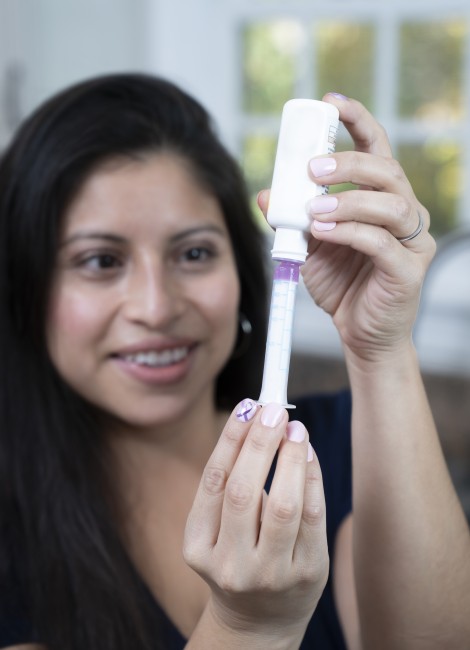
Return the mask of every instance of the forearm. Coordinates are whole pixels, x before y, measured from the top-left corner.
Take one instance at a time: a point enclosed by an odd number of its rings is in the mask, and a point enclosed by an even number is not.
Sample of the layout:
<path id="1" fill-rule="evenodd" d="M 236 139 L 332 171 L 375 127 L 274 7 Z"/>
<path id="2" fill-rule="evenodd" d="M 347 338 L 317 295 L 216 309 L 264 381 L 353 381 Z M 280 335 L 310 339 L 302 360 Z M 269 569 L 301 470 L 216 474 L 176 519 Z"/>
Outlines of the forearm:
<path id="1" fill-rule="evenodd" d="M 449 476 L 422 382 L 414 349 L 410 348 L 382 363 L 366 364 L 349 357 L 348 365 L 353 395 L 353 469 L 354 533 L 354 563 L 364 648 L 437 649 L 459 650 L 470 636 L 470 546 L 468 527 Z"/>

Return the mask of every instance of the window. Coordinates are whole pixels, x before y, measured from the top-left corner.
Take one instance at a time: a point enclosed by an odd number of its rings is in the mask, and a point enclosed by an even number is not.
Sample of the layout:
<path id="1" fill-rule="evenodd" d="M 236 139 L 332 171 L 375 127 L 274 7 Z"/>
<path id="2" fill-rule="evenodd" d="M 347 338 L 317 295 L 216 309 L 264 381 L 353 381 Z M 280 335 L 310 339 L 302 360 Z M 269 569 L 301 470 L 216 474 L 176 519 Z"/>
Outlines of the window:
<path id="1" fill-rule="evenodd" d="M 239 32 L 243 62 L 240 99 L 241 129 L 239 136 L 241 160 L 253 192 L 270 184 L 280 113 L 284 102 L 292 96 L 320 97 L 330 89 L 360 99 L 387 127 L 395 154 L 407 173 L 419 199 L 432 213 L 432 232 L 438 238 L 470 220 L 468 189 L 462 181 L 468 174 L 470 136 L 468 127 L 467 86 L 470 72 L 468 62 L 470 10 L 450 5 L 436 13 L 437 2 L 415 3 L 411 13 L 404 3 L 396 2 L 393 7 L 384 7 L 382 3 L 331 2 L 318 16 L 318 9 L 302 4 L 296 9 L 285 9 L 281 15 L 275 9 L 279 4 L 258 1 L 257 5 L 264 10 L 243 18 Z M 350 146 L 344 129 L 338 139 L 337 150 Z"/>
<path id="2" fill-rule="evenodd" d="M 332 0 L 322 8 L 301 2 L 292 7 L 287 3 L 259 0 L 239 10 L 239 44 L 243 63 L 240 83 L 238 132 L 239 154 L 254 197 L 259 189 L 270 185 L 281 110 L 284 102 L 294 96 L 318 98 L 330 90 L 357 98 L 386 126 L 395 156 L 401 162 L 419 199 L 432 213 L 431 233 L 444 243 L 463 227 L 470 228 L 470 185 L 463 180 L 470 178 L 470 6 L 463 2 L 446 2 L 445 6 L 438 0 L 385 3 Z M 468 362 L 455 362 L 459 356 L 468 357 L 463 339 L 459 345 L 452 333 L 468 329 L 468 309 L 454 283 L 442 293 L 442 283 L 435 283 L 425 293 L 426 307 L 418 324 L 416 340 L 423 367 L 442 372 L 469 373 Z M 329 319 L 300 291 L 297 303 L 293 345 L 294 349 L 335 356 L 341 353 L 339 338 Z M 345 129 L 339 129 L 337 150 L 348 148 L 351 143 Z M 450 356 L 446 339 L 455 340 L 457 352 Z M 460 263 L 460 274 L 468 272 Z"/>

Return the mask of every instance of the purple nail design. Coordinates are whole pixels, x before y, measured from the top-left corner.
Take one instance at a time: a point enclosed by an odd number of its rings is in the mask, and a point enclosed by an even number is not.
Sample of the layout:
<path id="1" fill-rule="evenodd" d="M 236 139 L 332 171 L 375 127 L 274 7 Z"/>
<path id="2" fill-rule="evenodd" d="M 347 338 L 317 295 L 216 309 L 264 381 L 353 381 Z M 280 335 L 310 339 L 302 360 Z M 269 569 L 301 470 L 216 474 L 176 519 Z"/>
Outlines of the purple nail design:
<path id="1" fill-rule="evenodd" d="M 247 398 L 242 401 L 239 405 L 236 412 L 236 416 L 239 421 L 246 422 L 252 419 L 256 412 L 258 405 L 254 400 Z"/>
<path id="2" fill-rule="evenodd" d="M 341 100 L 348 100 L 349 98 L 343 94 L 336 92 L 329 92 L 328 94 L 333 96 Z"/>

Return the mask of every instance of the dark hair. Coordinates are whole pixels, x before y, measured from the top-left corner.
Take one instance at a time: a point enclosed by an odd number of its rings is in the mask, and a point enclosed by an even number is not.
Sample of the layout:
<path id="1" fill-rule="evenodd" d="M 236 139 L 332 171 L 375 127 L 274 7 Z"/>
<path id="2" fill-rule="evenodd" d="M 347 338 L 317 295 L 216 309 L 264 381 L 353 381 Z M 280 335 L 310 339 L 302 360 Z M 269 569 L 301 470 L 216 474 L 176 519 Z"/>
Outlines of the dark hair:
<path id="1" fill-rule="evenodd" d="M 45 339 L 47 304 L 61 218 L 77 191 L 96 166 L 110 158 L 164 150 L 173 151 L 189 161 L 200 182 L 218 199 L 232 240 L 241 287 L 240 311 L 250 320 L 253 329 L 248 352 L 232 357 L 217 379 L 216 396 L 218 407 L 231 408 L 244 396 L 257 396 L 260 388 L 266 325 L 266 282 L 262 235 L 252 219 L 244 182 L 238 167 L 217 138 L 207 113 L 196 101 L 168 81 L 141 74 L 122 74 L 100 77 L 77 84 L 50 99 L 25 122 L 0 160 L 0 365 L 2 372 L 0 399 L 0 582 L 13 558 L 13 566 L 25 568 L 17 578 L 31 602 L 31 615 L 40 640 L 51 649 L 124 650 L 150 648 L 150 631 L 144 610 L 149 599 L 123 548 L 113 519 L 106 489 L 106 464 L 93 410 L 59 378 L 49 359 Z M 154 636 L 151 647 L 159 647 Z"/>

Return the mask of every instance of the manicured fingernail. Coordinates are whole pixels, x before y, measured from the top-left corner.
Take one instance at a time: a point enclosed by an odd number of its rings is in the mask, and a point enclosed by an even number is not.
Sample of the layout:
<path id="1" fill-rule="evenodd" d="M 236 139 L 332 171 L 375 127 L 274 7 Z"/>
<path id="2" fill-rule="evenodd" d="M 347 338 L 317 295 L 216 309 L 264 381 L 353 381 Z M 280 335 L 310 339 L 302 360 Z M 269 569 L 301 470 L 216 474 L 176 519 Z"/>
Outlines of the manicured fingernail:
<path id="1" fill-rule="evenodd" d="M 314 452 L 312 446 L 310 442 L 308 445 L 307 460 L 309 462 L 313 461 L 314 457 Z"/>
<path id="2" fill-rule="evenodd" d="M 338 198 L 334 196 L 319 196 L 311 199 L 307 204 L 307 211 L 311 214 L 317 214 L 328 213 L 332 212 L 337 209 L 338 203 Z"/>
<path id="3" fill-rule="evenodd" d="M 303 442 L 305 438 L 306 430 L 304 426 L 301 422 L 297 421 L 292 421 L 288 423 L 287 428 L 286 435 L 289 440 L 295 442 Z"/>
<path id="4" fill-rule="evenodd" d="M 329 174 L 335 171 L 336 167 L 336 160 L 333 158 L 317 158 L 310 160 L 309 165 L 312 172 L 315 177 L 321 177 Z"/>
<path id="5" fill-rule="evenodd" d="M 270 427 L 274 427 L 278 425 L 281 421 L 285 410 L 280 404 L 271 403 L 263 407 L 261 414 L 261 421 L 263 425 Z"/>
<path id="6" fill-rule="evenodd" d="M 236 412 L 236 417 L 239 421 L 246 422 L 252 419 L 256 413 L 258 405 L 254 400 L 247 398 L 242 401 L 239 405 Z"/>
<path id="7" fill-rule="evenodd" d="M 330 231 L 336 227 L 336 222 L 321 222 L 315 219 L 313 221 L 313 225 L 315 229 L 316 230 L 320 232 L 326 231 Z"/>
<path id="8" fill-rule="evenodd" d="M 343 94 L 335 92 L 330 92 L 326 93 L 338 99 L 343 100 L 348 100 L 349 98 Z"/>

